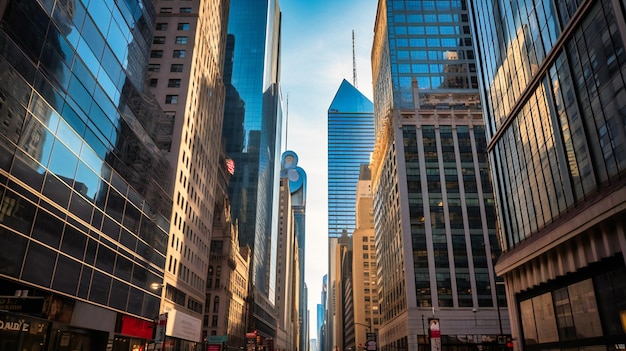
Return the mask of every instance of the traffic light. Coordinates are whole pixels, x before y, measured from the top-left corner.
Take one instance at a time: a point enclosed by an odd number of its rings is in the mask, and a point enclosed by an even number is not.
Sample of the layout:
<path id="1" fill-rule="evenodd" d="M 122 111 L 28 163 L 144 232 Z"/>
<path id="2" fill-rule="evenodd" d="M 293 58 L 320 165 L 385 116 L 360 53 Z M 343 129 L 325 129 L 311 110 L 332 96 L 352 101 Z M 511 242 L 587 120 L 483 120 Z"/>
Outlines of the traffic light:
<path id="1" fill-rule="evenodd" d="M 513 351 L 514 347 L 513 343 L 511 338 L 507 338 L 506 347 L 507 345 L 507 351 Z"/>

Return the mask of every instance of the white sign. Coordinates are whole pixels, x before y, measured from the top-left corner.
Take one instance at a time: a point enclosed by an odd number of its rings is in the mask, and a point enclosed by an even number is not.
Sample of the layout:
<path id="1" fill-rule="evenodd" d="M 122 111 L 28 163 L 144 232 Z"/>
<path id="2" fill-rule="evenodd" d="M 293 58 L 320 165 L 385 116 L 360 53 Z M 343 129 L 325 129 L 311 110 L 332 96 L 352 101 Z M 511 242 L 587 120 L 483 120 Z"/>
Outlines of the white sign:
<path id="1" fill-rule="evenodd" d="M 167 312 L 167 320 L 166 335 L 175 337 L 191 341 L 198 342 L 200 341 L 201 335 L 202 321 L 199 319 L 179 311 L 172 309 Z"/>
<path id="2" fill-rule="evenodd" d="M 23 320 L 13 321 L 4 321 L 0 320 L 0 330 L 14 331 L 23 332 L 28 332 L 30 327 L 30 323 L 22 319 Z"/>

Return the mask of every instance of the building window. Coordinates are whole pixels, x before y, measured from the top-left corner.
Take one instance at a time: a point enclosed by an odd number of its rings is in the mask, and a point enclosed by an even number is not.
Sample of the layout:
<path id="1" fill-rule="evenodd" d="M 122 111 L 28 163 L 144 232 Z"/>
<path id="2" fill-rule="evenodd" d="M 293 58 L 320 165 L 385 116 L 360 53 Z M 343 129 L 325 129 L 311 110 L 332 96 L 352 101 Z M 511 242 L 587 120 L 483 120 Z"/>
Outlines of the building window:
<path id="1" fill-rule="evenodd" d="M 160 11 L 160 13 L 172 13 L 172 8 L 161 8 Z"/>
<path id="2" fill-rule="evenodd" d="M 174 50 L 173 53 L 173 57 L 176 58 L 184 58 L 186 54 L 186 50 Z"/>
<path id="3" fill-rule="evenodd" d="M 178 44 L 187 44 L 188 38 L 187 36 L 177 36 L 175 40 L 175 43 Z"/>
<path id="4" fill-rule="evenodd" d="M 178 95 L 166 95 L 166 98 L 165 103 L 168 104 L 177 104 L 178 102 Z"/>
<path id="5" fill-rule="evenodd" d="M 183 72 L 183 65 L 181 64 L 172 64 L 171 67 L 170 72 Z"/>
<path id="6" fill-rule="evenodd" d="M 153 40 L 153 44 L 165 44 L 165 37 L 163 36 L 155 36 Z"/>
<path id="7" fill-rule="evenodd" d="M 191 13 L 191 8 L 189 7 L 181 7 L 180 9 L 180 13 Z"/>
<path id="8" fill-rule="evenodd" d="M 220 297 L 216 296 L 214 298 L 213 308 L 213 312 L 216 313 L 219 311 L 219 298 Z"/>
<path id="9" fill-rule="evenodd" d="M 156 23 L 156 30 L 161 31 L 167 30 L 168 26 L 168 23 Z"/>
<path id="10" fill-rule="evenodd" d="M 152 87 L 156 87 L 158 82 L 158 79 L 150 79 L 149 82 L 149 86 Z"/>
<path id="11" fill-rule="evenodd" d="M 150 54 L 150 57 L 153 58 L 162 58 L 163 56 L 163 50 L 152 50 Z"/>
<path id="12" fill-rule="evenodd" d="M 179 30 L 183 30 L 186 31 L 190 29 L 190 24 L 188 23 L 178 23 L 177 29 Z"/>
<path id="13" fill-rule="evenodd" d="M 219 316 L 215 315 L 213 316 L 212 317 L 212 324 L 211 326 L 213 327 L 217 327 L 218 321 L 218 317 Z"/>
<path id="14" fill-rule="evenodd" d="M 151 72 L 159 72 L 160 70 L 160 64 L 149 64 L 148 67 L 148 71 Z"/>
<path id="15" fill-rule="evenodd" d="M 181 79 L 169 79 L 168 82 L 168 87 L 170 87 L 179 88 L 181 85 Z"/>

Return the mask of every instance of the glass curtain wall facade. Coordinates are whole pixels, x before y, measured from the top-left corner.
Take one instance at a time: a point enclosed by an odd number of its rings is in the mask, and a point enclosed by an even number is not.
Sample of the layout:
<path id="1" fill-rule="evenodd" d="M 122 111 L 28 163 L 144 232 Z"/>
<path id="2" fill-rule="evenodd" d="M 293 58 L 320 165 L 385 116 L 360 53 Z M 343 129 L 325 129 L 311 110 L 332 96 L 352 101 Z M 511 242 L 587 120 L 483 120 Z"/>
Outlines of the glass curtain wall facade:
<path id="1" fill-rule="evenodd" d="M 441 326 L 440 348 L 447 350 L 459 347 L 477 347 L 494 351 L 506 346 L 498 342 L 509 331 L 502 286 L 498 284 L 492 268 L 500 251 L 496 237 L 495 204 L 488 171 L 485 130 L 481 109 L 468 11 L 465 0 L 410 1 L 388 0 L 379 2 L 372 53 L 376 139 L 371 166 L 374 198 L 374 222 L 377 257 L 377 270 L 381 320 L 378 336 L 378 345 L 381 350 L 424 350 L 430 348 L 428 318 L 435 318 Z"/>
<path id="2" fill-rule="evenodd" d="M 233 220 L 238 220 L 241 245 L 249 245 L 253 252 L 251 275 L 255 302 L 252 308 L 251 328 L 270 336 L 275 332 L 276 321 L 271 310 L 274 303 L 276 281 L 277 221 L 281 142 L 282 111 L 279 87 L 280 75 L 280 60 L 279 55 L 281 14 L 277 0 L 256 1 L 248 0 L 232 0 L 230 4 L 225 69 L 226 100 L 223 129 L 227 155 L 235 162 L 235 172 L 229 184 L 229 195 Z"/>
<path id="3" fill-rule="evenodd" d="M 573 348 L 592 347 L 602 349 L 620 348 L 626 338 L 626 280 L 624 230 L 626 150 L 626 55 L 624 51 L 626 40 L 625 1 L 547 1 L 473 2 L 471 10 L 475 29 L 489 152 L 497 204 L 500 239 L 505 252 L 495 268 L 505 279 L 516 347 L 520 349 Z"/>
<path id="4" fill-rule="evenodd" d="M 52 350 L 59 345 L 72 349 L 83 346 L 90 350 L 105 350 L 108 342 L 114 350 L 128 350 L 131 345 L 141 345 L 152 336 L 152 321 L 159 313 L 160 292 L 149 287 L 163 280 L 171 201 L 171 168 L 153 141 L 156 136 L 153 120 L 164 114 L 144 88 L 144 72 L 147 64 L 155 14 L 151 4 L 137 1 L 112 2 L 90 1 L 24 1 L 2 1 L 0 12 L 0 295 L 29 294 L 28 304 L 43 298 L 43 310 L 30 309 L 30 317 L 22 313 L 19 318 L 29 320 L 33 331 L 28 337 L 6 328 L 0 331 L 0 350 L 30 348 L 30 343 Z M 2 312 L 2 321 L 10 321 L 15 316 Z"/>
<path id="5" fill-rule="evenodd" d="M 337 276 L 338 268 L 341 263 L 336 253 L 340 238 L 347 233 L 351 235 L 355 227 L 355 215 L 356 193 L 355 188 L 359 178 L 360 164 L 369 162 L 374 140 L 373 111 L 373 103 L 345 79 L 341 83 L 337 92 L 328 110 L 328 204 L 329 266 L 328 283 L 329 289 L 336 291 L 341 291 L 341 277 Z M 340 320 L 341 314 L 335 312 L 326 315 L 328 345 L 342 345 Z M 333 311 L 341 311 L 340 300 L 330 298 L 328 302 L 328 308 Z"/>
<path id="6" fill-rule="evenodd" d="M 355 208 L 356 198 L 355 189 L 359 176 L 360 164 L 369 162 L 374 140 L 373 111 L 373 106 L 372 102 L 347 81 L 343 80 L 328 110 L 328 237 L 340 237 L 345 229 L 349 233 L 354 232 L 355 222 Z"/>

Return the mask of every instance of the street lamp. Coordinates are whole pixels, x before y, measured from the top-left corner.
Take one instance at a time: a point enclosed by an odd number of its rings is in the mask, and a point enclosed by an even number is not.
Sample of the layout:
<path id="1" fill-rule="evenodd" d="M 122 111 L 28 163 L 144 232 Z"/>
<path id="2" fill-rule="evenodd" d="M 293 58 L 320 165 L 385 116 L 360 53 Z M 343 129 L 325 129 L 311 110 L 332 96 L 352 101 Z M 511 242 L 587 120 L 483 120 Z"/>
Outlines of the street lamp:
<path id="1" fill-rule="evenodd" d="M 165 284 L 157 283 L 159 282 L 154 282 L 150 284 L 150 288 L 153 290 L 157 290 L 165 286 L 163 285 Z"/>
<path id="2" fill-rule="evenodd" d="M 354 322 L 354 324 L 355 324 L 367 327 L 368 329 L 368 333 L 371 332 L 372 328 L 371 330 L 371 318 L 369 321 L 369 325 L 363 324 L 364 323 Z"/>
<path id="3" fill-rule="evenodd" d="M 365 345 L 367 345 L 368 344 L 370 339 L 369 338 L 370 333 L 372 333 L 372 329 L 371 324 L 372 323 L 371 318 L 369 318 L 367 319 L 368 323 L 367 325 L 363 323 L 355 322 L 354 323 L 355 325 L 359 325 L 363 326 L 367 328 L 366 340 Z"/>

